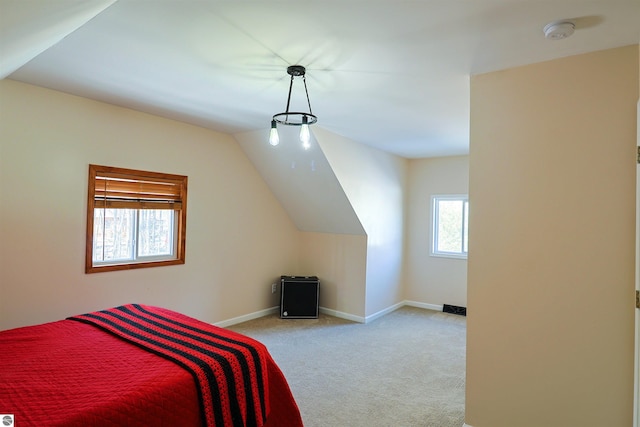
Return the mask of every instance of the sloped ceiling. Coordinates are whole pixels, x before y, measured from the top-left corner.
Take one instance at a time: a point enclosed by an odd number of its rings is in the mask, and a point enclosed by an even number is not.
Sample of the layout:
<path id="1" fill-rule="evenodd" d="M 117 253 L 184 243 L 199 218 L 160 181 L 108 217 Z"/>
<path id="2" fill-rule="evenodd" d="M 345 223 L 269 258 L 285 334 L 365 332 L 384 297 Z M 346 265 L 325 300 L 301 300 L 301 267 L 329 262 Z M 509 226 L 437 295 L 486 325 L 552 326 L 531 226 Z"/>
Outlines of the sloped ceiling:
<path id="1" fill-rule="evenodd" d="M 365 231 L 319 145 L 312 135 L 311 149 L 303 150 L 299 141 L 299 128 L 286 127 L 280 130 L 281 143 L 276 148 L 265 143 L 262 132 L 247 132 L 234 135 L 242 148 L 300 231 L 341 234 L 364 235 Z"/>
<path id="2" fill-rule="evenodd" d="M 0 21 L 1 50 L 0 79 L 6 77 L 40 54 L 59 42 L 65 37 L 79 28 L 117 0 L 96 0 L 84 2 L 80 2 L 73 0 L 61 0 L 54 2 L 39 2 L 4 0 L 0 7 L 1 16 Z"/>

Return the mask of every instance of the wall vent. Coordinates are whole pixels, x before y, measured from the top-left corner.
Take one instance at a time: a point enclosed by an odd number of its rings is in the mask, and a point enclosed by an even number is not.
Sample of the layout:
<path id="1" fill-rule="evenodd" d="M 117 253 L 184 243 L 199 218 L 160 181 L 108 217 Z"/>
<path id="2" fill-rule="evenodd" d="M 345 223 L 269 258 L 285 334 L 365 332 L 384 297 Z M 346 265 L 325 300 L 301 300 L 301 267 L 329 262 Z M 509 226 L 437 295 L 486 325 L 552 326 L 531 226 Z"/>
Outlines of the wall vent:
<path id="1" fill-rule="evenodd" d="M 443 307 L 443 312 L 448 313 L 456 314 L 459 315 L 466 316 L 466 311 L 467 311 L 466 307 L 455 306 L 453 305 L 444 304 Z"/>

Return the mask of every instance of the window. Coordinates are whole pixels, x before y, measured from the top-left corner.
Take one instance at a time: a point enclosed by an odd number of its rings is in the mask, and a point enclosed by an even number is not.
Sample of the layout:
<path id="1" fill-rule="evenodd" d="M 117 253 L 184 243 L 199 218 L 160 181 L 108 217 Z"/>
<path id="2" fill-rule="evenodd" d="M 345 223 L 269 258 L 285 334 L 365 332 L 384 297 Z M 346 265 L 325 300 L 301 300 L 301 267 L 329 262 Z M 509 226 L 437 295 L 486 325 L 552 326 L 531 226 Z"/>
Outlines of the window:
<path id="1" fill-rule="evenodd" d="M 103 166 L 89 165 L 89 176 L 87 214 L 87 240 L 85 270 L 87 273 L 180 264 L 184 264 L 185 260 L 186 207 L 187 191 L 187 177 L 183 176 Z"/>
<path id="2" fill-rule="evenodd" d="M 432 196 L 432 235 L 431 256 L 438 256 L 458 258 L 467 258 L 468 246 L 468 221 L 469 205 L 467 195 L 439 195 L 437 196 Z"/>

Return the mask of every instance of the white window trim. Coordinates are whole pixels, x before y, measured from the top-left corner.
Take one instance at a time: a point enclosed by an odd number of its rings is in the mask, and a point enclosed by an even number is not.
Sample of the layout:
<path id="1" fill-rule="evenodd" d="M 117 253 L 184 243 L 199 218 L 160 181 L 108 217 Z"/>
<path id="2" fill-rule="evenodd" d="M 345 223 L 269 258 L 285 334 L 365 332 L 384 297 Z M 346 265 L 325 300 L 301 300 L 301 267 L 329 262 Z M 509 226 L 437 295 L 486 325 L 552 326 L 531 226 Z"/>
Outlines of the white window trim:
<path id="1" fill-rule="evenodd" d="M 103 261 L 93 260 L 92 262 L 94 267 L 116 265 L 139 264 L 149 263 L 159 261 L 171 261 L 179 259 L 176 257 L 178 242 L 178 236 L 176 232 L 178 224 L 179 216 L 174 213 L 174 215 L 171 233 L 173 240 L 171 250 L 169 254 L 144 256 L 138 254 L 139 250 L 138 243 L 140 215 L 140 209 L 134 209 L 135 213 L 134 217 L 133 232 L 133 236 L 132 257 L 115 260 L 109 260 Z"/>
<path id="2" fill-rule="evenodd" d="M 431 235 L 429 251 L 430 249 L 429 255 L 433 257 L 460 259 L 464 260 L 468 259 L 468 252 L 464 253 L 440 251 L 435 251 L 436 243 L 438 235 L 438 225 L 436 221 L 437 215 L 437 206 L 436 201 L 441 200 L 465 200 L 468 204 L 468 194 L 439 194 L 437 195 L 432 195 L 431 198 L 430 210 L 431 214 L 430 219 Z"/>

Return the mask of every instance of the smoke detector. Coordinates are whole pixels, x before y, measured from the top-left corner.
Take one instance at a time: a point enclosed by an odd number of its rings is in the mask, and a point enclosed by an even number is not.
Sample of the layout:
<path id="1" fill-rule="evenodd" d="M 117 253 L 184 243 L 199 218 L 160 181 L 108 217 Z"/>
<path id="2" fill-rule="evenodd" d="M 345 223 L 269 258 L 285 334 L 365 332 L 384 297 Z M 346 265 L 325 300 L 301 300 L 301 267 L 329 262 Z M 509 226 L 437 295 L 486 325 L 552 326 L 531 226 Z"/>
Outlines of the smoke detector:
<path id="1" fill-rule="evenodd" d="M 568 21 L 557 21 L 549 23 L 544 27 L 543 31 L 546 38 L 552 40 L 559 40 L 567 38 L 572 35 L 575 29 L 575 23 Z"/>

